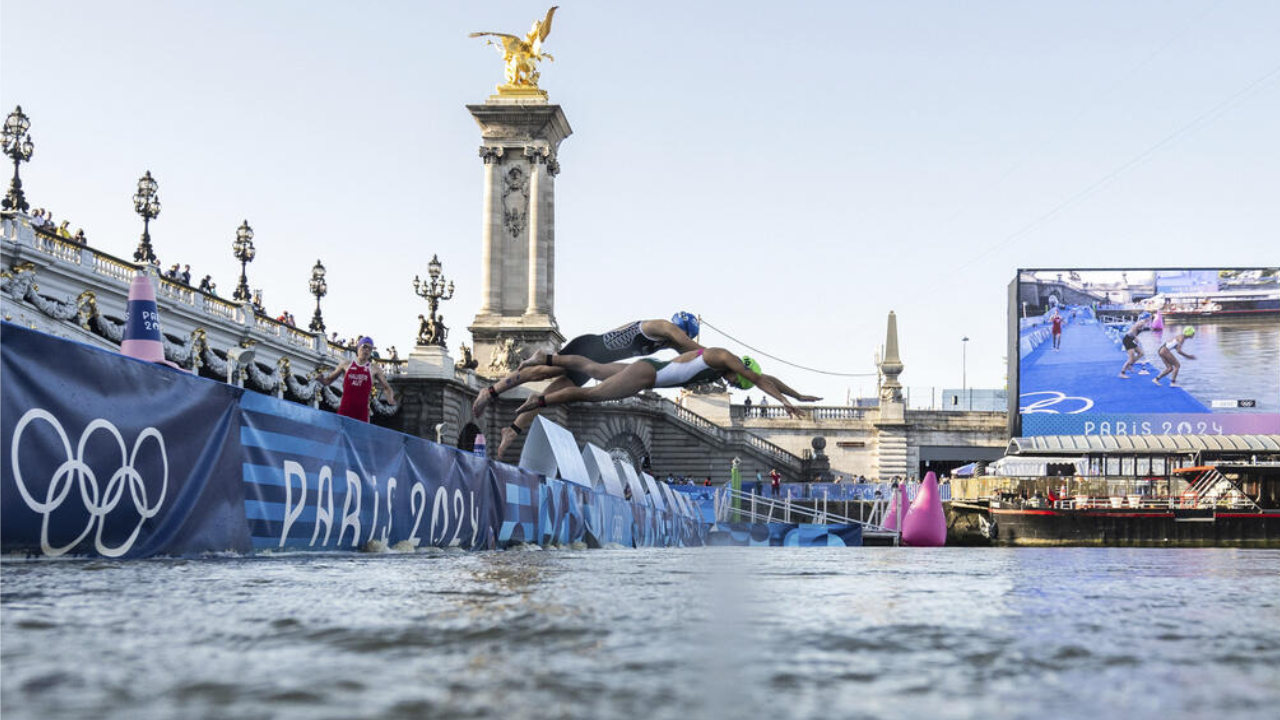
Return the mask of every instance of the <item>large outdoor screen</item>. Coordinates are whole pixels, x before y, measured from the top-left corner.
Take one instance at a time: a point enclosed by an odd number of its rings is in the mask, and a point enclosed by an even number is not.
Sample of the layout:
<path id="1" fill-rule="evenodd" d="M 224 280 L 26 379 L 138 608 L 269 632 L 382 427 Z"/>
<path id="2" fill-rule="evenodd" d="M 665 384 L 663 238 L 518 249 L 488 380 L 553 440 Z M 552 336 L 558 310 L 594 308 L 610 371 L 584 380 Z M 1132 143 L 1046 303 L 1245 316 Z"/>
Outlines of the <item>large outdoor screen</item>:
<path id="1" fill-rule="evenodd" d="M 1023 436 L 1049 435 L 1280 434 L 1280 270 L 1275 268 L 1199 269 L 1021 270 L 1010 289 L 1010 360 L 1017 364 L 1010 368 L 1012 431 Z"/>

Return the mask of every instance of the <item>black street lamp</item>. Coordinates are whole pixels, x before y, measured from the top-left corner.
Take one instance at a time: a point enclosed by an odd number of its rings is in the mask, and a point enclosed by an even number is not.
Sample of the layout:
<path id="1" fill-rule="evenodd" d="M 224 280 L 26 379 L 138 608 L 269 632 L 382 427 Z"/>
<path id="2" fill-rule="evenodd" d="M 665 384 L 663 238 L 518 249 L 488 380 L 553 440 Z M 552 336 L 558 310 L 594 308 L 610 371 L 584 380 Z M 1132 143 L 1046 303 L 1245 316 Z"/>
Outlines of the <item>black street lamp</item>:
<path id="1" fill-rule="evenodd" d="M 253 298 L 247 282 L 246 267 L 247 263 L 252 262 L 256 255 L 256 250 L 252 241 L 254 234 L 246 219 L 236 231 L 236 239 L 233 243 L 233 254 L 241 262 L 242 270 L 238 286 L 233 294 L 233 299 L 242 302 L 249 301 Z"/>
<path id="2" fill-rule="evenodd" d="M 22 112 L 21 107 L 17 106 L 14 112 L 10 113 L 6 119 L 3 128 L 3 152 L 12 159 L 14 164 L 14 173 L 8 193 L 0 205 L 5 210 L 25 211 L 30 208 L 25 199 L 19 174 L 19 163 L 30 161 L 33 151 L 33 143 L 28 132 L 30 125 L 28 117 Z"/>
<path id="3" fill-rule="evenodd" d="M 154 253 L 149 232 L 149 222 L 160 214 L 161 206 L 157 192 L 159 187 L 148 169 L 144 176 L 139 179 L 137 192 L 133 197 L 136 212 L 144 218 L 144 231 L 141 237 L 141 241 L 134 254 L 134 261 L 152 263 L 157 259 Z"/>
<path id="4" fill-rule="evenodd" d="M 439 301 L 451 299 L 454 294 L 454 282 L 445 280 L 442 276 L 442 265 L 434 253 L 433 258 L 428 264 L 429 281 L 424 284 L 416 274 L 413 283 L 415 293 L 429 302 L 429 314 L 427 318 L 422 318 L 418 341 L 422 345 L 436 345 L 445 346 L 447 334 L 442 318 L 437 313 Z"/>
<path id="5" fill-rule="evenodd" d="M 311 293 L 316 297 L 316 309 L 309 328 L 312 332 L 323 332 L 326 328 L 321 314 L 320 299 L 327 294 L 327 285 L 325 280 L 326 270 L 319 258 L 312 270 L 309 284 Z"/>

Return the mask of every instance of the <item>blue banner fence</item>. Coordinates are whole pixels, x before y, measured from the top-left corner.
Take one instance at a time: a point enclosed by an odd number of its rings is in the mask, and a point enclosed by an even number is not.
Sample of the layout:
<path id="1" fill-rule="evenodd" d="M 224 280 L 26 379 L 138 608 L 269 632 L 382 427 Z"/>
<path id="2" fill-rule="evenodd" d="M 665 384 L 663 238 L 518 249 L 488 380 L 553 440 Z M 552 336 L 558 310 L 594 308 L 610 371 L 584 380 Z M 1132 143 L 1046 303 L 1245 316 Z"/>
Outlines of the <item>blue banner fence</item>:
<path id="1" fill-rule="evenodd" d="M 524 543 L 647 546 L 701 545 L 706 528 L 697 518 L 616 497 L 603 490 L 545 476 L 453 448 L 4 323 L 0 362 L 0 551 L 126 557 L 236 551 L 355 550 L 372 546 L 498 548 Z"/>

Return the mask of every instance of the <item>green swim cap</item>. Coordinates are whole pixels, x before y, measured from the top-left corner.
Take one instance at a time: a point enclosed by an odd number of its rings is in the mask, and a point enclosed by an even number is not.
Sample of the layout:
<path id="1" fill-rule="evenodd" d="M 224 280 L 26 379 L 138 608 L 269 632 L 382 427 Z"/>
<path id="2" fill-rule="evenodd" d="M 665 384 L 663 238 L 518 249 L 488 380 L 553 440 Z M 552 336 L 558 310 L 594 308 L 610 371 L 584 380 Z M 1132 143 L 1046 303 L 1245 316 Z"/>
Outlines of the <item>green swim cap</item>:
<path id="1" fill-rule="evenodd" d="M 762 371 L 759 363 L 749 356 L 743 356 L 741 359 L 744 365 L 752 371 L 758 374 Z M 754 387 L 754 383 L 739 374 L 735 380 L 735 384 L 741 389 L 746 390 Z"/>
<path id="2" fill-rule="evenodd" d="M 1194 327 L 1189 326 L 1184 327 L 1182 334 L 1186 337 L 1190 338 L 1194 336 L 1196 332 Z"/>

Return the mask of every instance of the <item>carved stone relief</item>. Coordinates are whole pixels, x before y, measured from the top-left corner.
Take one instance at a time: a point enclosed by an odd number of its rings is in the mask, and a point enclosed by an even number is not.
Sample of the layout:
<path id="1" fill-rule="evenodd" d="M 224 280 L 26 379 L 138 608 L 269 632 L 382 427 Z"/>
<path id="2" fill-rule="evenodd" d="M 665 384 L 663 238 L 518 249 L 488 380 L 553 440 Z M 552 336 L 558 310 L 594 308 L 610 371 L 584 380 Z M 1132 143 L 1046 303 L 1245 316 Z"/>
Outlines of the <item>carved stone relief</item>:
<path id="1" fill-rule="evenodd" d="M 503 176 L 502 200 L 504 229 L 514 239 L 520 239 L 523 235 L 527 226 L 529 195 L 529 180 L 528 175 L 520 165 L 513 165 Z"/>

